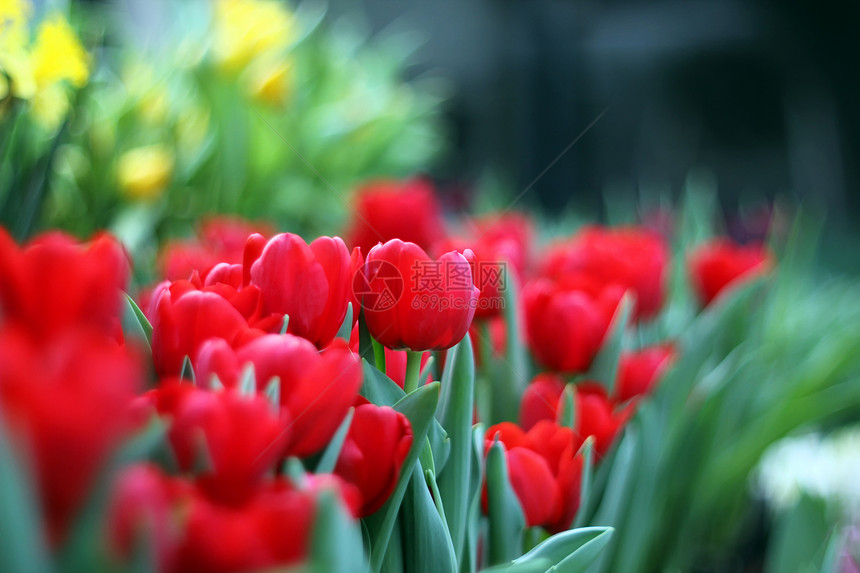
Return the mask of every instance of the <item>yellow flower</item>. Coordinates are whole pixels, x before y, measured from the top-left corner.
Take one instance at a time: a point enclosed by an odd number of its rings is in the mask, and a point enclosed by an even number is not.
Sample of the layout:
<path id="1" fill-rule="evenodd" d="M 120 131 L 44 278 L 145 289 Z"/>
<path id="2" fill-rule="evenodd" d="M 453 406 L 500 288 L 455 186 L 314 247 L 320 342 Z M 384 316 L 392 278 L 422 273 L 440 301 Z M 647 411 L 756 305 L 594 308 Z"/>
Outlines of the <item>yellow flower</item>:
<path id="1" fill-rule="evenodd" d="M 0 0 L 0 53 L 4 53 L 8 50 L 16 49 L 25 47 L 28 43 L 29 38 L 28 27 L 28 23 L 32 10 L 31 4 L 25 0 Z"/>
<path id="2" fill-rule="evenodd" d="M 241 70 L 259 56 L 282 52 L 291 44 L 296 35 L 296 25 L 293 16 L 279 0 L 220 0 L 216 6 L 215 17 L 215 47 L 216 57 L 223 69 L 233 72 Z"/>
<path id="3" fill-rule="evenodd" d="M 174 164 L 171 152 L 164 145 L 154 145 L 136 148 L 128 151 L 119 158 L 117 169 L 117 181 L 120 189 L 127 198 L 141 200 L 152 200 L 161 195 L 166 188 L 172 175 Z"/>
<path id="4" fill-rule="evenodd" d="M 35 87 L 28 50 L 29 38 L 29 29 L 28 24 L 32 9 L 30 3 L 24 0 L 0 0 L 0 71 L 9 78 L 4 81 L 5 86 L 0 92 L 0 98 L 6 98 L 11 90 L 12 95 L 26 99 L 32 96 L 35 91 Z"/>
<path id="5" fill-rule="evenodd" d="M 268 62 L 255 65 L 248 70 L 247 86 L 251 96 L 264 103 L 279 107 L 285 105 L 292 93 L 294 72 L 291 61 L 283 59 L 276 62 Z"/>
<path id="6" fill-rule="evenodd" d="M 75 87 L 83 87 L 89 78 L 88 57 L 74 32 L 67 21 L 61 16 L 55 14 L 45 20 L 40 24 L 32 54 L 33 77 L 40 88 L 68 79 Z"/>

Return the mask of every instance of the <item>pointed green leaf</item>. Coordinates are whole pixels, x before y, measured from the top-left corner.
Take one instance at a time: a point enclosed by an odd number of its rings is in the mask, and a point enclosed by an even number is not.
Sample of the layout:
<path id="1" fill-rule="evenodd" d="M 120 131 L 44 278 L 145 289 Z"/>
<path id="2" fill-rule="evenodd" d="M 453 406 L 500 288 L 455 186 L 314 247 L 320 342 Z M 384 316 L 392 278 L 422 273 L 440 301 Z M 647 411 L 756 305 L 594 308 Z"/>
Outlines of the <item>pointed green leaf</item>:
<path id="1" fill-rule="evenodd" d="M 348 302 L 347 311 L 344 320 L 341 325 L 336 336 L 337 337 L 349 342 L 352 333 L 353 323 L 353 310 L 352 303 Z"/>
<path id="2" fill-rule="evenodd" d="M 421 449 L 425 447 L 427 435 L 437 406 L 439 395 L 439 383 L 435 382 L 423 386 L 398 401 L 393 407 L 409 419 L 413 432 L 413 444 L 403 463 L 398 483 L 385 505 L 373 515 L 364 519 L 373 540 L 371 550 L 371 562 L 372 570 L 378 573 L 381 569 L 395 520 L 412 473 L 412 468 L 417 462 Z"/>
<path id="3" fill-rule="evenodd" d="M 404 498 L 401 514 L 401 522 L 404 563 L 405 569 L 417 573 L 435 573 L 439 572 L 456 573 L 456 559 L 444 517 L 444 510 L 440 513 L 441 504 L 438 508 L 427 486 L 435 487 L 435 481 L 431 484 L 432 472 L 428 472 L 431 479 L 426 479 L 418 463 L 413 468 L 407 492 Z"/>
<path id="4" fill-rule="evenodd" d="M 519 555 L 522 545 L 522 534 L 525 527 L 525 519 L 523 511 L 509 480 L 505 451 L 502 444 L 496 441 L 491 447 L 487 455 L 486 466 L 486 482 L 488 506 L 489 531 L 488 540 L 488 556 L 490 565 L 511 561 Z"/>
<path id="5" fill-rule="evenodd" d="M 588 380 L 593 380 L 604 386 L 611 397 L 614 393 L 617 371 L 623 346 L 624 338 L 634 303 L 633 295 L 629 291 L 624 296 L 618 306 L 600 350 L 594 360 L 587 376 Z"/>
<path id="6" fill-rule="evenodd" d="M 382 406 L 391 406 L 404 397 L 405 393 L 398 385 L 366 360 L 362 359 L 364 371 L 364 375 L 362 387 L 359 393 L 373 403 Z"/>
<path id="7" fill-rule="evenodd" d="M 248 396 L 252 396 L 256 394 L 257 386 L 254 364 L 249 362 L 243 367 L 238 388 L 241 395 Z"/>
<path id="8" fill-rule="evenodd" d="M 585 441 L 580 449 L 583 459 L 583 468 L 580 484 L 580 497 L 579 510 L 571 527 L 581 527 L 585 519 L 586 512 L 584 511 L 589 505 L 593 485 L 594 469 L 594 436 L 589 436 Z"/>
<path id="9" fill-rule="evenodd" d="M 281 388 L 280 381 L 280 377 L 274 375 L 268 382 L 265 389 L 264 394 L 275 409 L 280 409 Z"/>
<path id="10" fill-rule="evenodd" d="M 196 385 L 196 378 L 194 370 L 191 361 L 190 357 L 186 355 L 183 360 L 180 376 L 183 380 L 186 380 L 195 385 Z"/>
<path id="11" fill-rule="evenodd" d="M 122 328 L 124 335 L 140 340 L 145 343 L 147 349 L 151 349 L 152 331 L 152 327 L 147 318 L 134 301 L 127 293 L 124 293 L 124 302 L 122 316 Z"/>
<path id="12" fill-rule="evenodd" d="M 2 417 L 3 411 L 0 407 L 0 485 L 0 553 L 0 570 L 12 572 L 29 572 L 44 573 L 51 570 L 48 547 L 43 535 L 44 528 L 42 523 L 39 506 L 33 486 L 36 482 L 29 478 L 23 464 L 15 456 L 6 431 L 6 424 Z"/>
<path id="13" fill-rule="evenodd" d="M 469 511 L 467 516 L 466 537 L 466 547 L 460 560 L 460 573 L 473 573 L 477 570 L 478 542 L 480 531 L 480 520 L 482 515 L 481 498 L 483 479 L 484 435 L 484 428 L 482 424 L 477 424 L 473 427 L 471 450 L 473 470 L 470 475 L 469 492 Z"/>
<path id="14" fill-rule="evenodd" d="M 447 521 L 458 563 L 461 560 L 466 538 L 466 522 L 469 506 L 469 486 L 472 470 L 472 421 L 474 413 L 473 401 L 475 372 L 474 367 L 474 360 L 470 338 L 466 336 L 461 342 L 449 350 L 442 378 L 442 395 L 437 413 L 437 417 L 448 432 L 450 438 L 451 450 L 446 467 L 440 472 L 439 485 L 442 500 L 447 510 Z"/>
<path id="15" fill-rule="evenodd" d="M 514 564 L 525 563 L 534 559 L 547 560 L 556 566 L 558 571 L 572 572 L 577 571 L 583 571 L 592 563 L 599 553 L 607 544 L 613 532 L 613 527 L 587 527 L 578 529 L 563 531 L 547 539 L 525 554 L 513 560 Z"/>
<path id="16" fill-rule="evenodd" d="M 432 354 L 427 357 L 427 359 L 419 374 L 419 381 L 426 381 L 433 371 L 433 367 L 435 360 Z"/>
<path id="17" fill-rule="evenodd" d="M 368 571 L 368 564 L 365 556 L 360 525 L 348 516 L 334 491 L 327 490 L 320 493 L 317 502 L 317 511 L 314 525 L 311 549 L 311 563 L 314 570 L 329 573 L 362 573 Z"/>
<path id="18" fill-rule="evenodd" d="M 560 426 L 574 429 L 576 420 L 575 398 L 576 388 L 574 384 L 567 384 L 559 399 L 557 407 L 557 422 Z"/>
<path id="19" fill-rule="evenodd" d="M 318 474 L 331 473 L 333 472 L 340 454 L 342 447 L 348 433 L 354 415 L 355 407 L 349 409 L 347 414 L 335 433 L 321 457 L 318 463 L 314 473 Z"/>

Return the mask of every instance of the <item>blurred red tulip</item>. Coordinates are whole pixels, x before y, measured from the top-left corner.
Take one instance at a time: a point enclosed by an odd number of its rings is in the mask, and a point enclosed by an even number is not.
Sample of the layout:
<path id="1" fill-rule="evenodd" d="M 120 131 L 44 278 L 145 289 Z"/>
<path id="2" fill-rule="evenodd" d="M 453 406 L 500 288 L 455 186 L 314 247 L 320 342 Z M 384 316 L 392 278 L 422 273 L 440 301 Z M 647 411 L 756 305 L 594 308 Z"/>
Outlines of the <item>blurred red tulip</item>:
<path id="1" fill-rule="evenodd" d="M 489 427 L 486 434 L 487 448 L 496 439 L 505 444 L 510 482 L 521 504 L 528 526 L 543 526 L 553 532 L 563 531 L 571 527 L 579 507 L 580 486 L 583 463 L 579 450 L 583 441 L 569 428 L 560 427 L 553 421 L 541 421 L 526 433 L 514 424 L 507 422 Z"/>
<path id="2" fill-rule="evenodd" d="M 429 249 L 438 241 L 444 237 L 444 227 L 439 206 L 431 184 L 421 178 L 403 181 L 389 180 L 372 181 L 357 190 L 354 203 L 354 217 L 347 235 L 349 244 L 353 247 L 360 247 L 363 253 L 367 253 L 378 243 L 396 239 L 414 243 L 425 250 Z"/>
<path id="3" fill-rule="evenodd" d="M 36 343 L 19 330 L 8 328 L 0 332 L 0 405 L 3 421 L 21 459 L 31 463 L 50 537 L 55 544 L 62 540 L 71 522 L 96 484 L 96 478 L 109 456 L 132 429 L 130 405 L 142 382 L 143 366 L 137 356 L 115 342 L 89 330 L 78 331 L 55 337 L 50 343 Z"/>
<path id="4" fill-rule="evenodd" d="M 453 251 L 433 260 L 417 245 L 395 239 L 377 246 L 368 253 L 362 273 L 357 276 L 353 286 L 361 301 L 368 328 L 375 339 L 385 346 L 396 349 L 409 349 L 415 351 L 447 349 L 458 343 L 466 334 L 474 316 L 479 292 L 472 282 L 469 251 L 464 255 Z"/>
<path id="5" fill-rule="evenodd" d="M 543 373 L 537 375 L 527 387 L 522 398 L 520 412 L 520 424 L 526 431 L 542 420 L 556 421 L 558 404 L 566 385 L 566 381 L 561 376 L 551 373 Z"/>
<path id="6" fill-rule="evenodd" d="M 253 363 L 258 389 L 262 392 L 273 378 L 278 377 L 280 386 L 280 403 L 290 416 L 291 438 L 287 447 L 287 454 L 303 457 L 317 452 L 327 444 L 342 421 L 357 395 L 362 383 L 362 369 L 360 361 L 349 349 L 346 342 L 338 339 L 320 353 L 308 340 L 292 335 L 269 335 L 257 338 L 233 351 L 225 341 L 211 340 L 202 346 L 195 362 L 201 380 L 210 380 L 214 373 L 228 389 L 237 386 L 243 366 Z"/>
<path id="7" fill-rule="evenodd" d="M 530 348 L 538 361 L 546 367 L 556 371 L 574 373 L 586 371 L 590 366 L 602 343 L 620 300 L 620 291 L 608 289 L 596 297 L 583 290 L 567 289 L 549 280 L 541 279 L 527 285 L 523 294 L 527 335 Z"/>
<path id="8" fill-rule="evenodd" d="M 594 226 L 585 228 L 570 240 L 549 249 L 540 268 L 540 276 L 553 279 L 564 284 L 567 277 L 573 277 L 579 287 L 589 291 L 594 296 L 608 288 L 624 291 L 631 289 L 635 292 L 636 302 L 634 315 L 637 320 L 646 320 L 654 317 L 662 307 L 665 291 L 666 271 L 670 256 L 668 247 L 660 236 L 643 228 L 633 227 L 611 229 Z M 584 287 L 584 282 L 589 284 L 588 288 Z"/>
<path id="9" fill-rule="evenodd" d="M 595 437 L 595 451 L 600 456 L 604 456 L 610 449 L 620 431 L 634 413 L 636 404 L 630 404 L 618 411 L 615 405 L 608 397 L 603 387 L 596 384 L 578 384 L 575 396 L 575 433 L 583 440 L 590 436 Z"/>
<path id="10" fill-rule="evenodd" d="M 264 474 L 274 471 L 276 463 L 284 457 L 290 436 L 290 421 L 287 411 L 280 411 L 261 395 L 244 396 L 235 390 L 212 392 L 198 389 L 189 384 L 171 383 L 154 391 L 153 399 L 159 412 L 170 418 L 169 438 L 180 468 L 185 472 L 197 471 L 198 485 L 209 497 L 222 503 L 236 505 L 245 502 L 253 493 Z M 196 468 L 203 460 L 212 467 Z"/>
<path id="11" fill-rule="evenodd" d="M 152 345 L 153 360 L 157 371 L 161 376 L 174 376 L 179 375 L 185 357 L 194 358 L 199 347 L 203 342 L 213 337 L 225 339 L 229 344 L 233 344 L 246 335 L 249 328 L 246 318 L 227 300 L 218 294 L 196 290 L 188 281 L 179 281 L 157 289 L 153 296 L 151 318 L 153 328 Z"/>
<path id="12" fill-rule="evenodd" d="M 663 345 L 645 348 L 637 352 L 624 353 L 621 357 L 614 398 L 616 402 L 622 403 L 629 400 L 649 393 L 659 381 L 662 376 L 673 360 L 675 355 L 672 345 Z"/>
<path id="13" fill-rule="evenodd" d="M 363 501 L 359 513 L 359 517 L 365 517 L 377 511 L 387 500 L 397 483 L 403 463 L 413 442 L 412 428 L 407 418 L 402 414 L 389 407 L 382 407 L 367 403 L 357 407 L 335 469 L 335 474 L 356 486 L 361 493 Z"/>
<path id="14" fill-rule="evenodd" d="M 277 235 L 270 240 L 250 268 L 250 284 L 260 288 L 263 312 L 267 314 L 289 315 L 289 332 L 308 339 L 319 348 L 324 348 L 333 340 L 345 318 L 348 303 L 352 300 L 352 262 L 350 254 L 342 240 L 337 237 L 320 237 L 308 245 L 297 235 L 286 233 Z M 253 239 L 248 246 L 255 251 L 259 244 Z M 244 264 L 251 264 L 248 256 Z"/>
<path id="15" fill-rule="evenodd" d="M 756 276 L 770 271 L 774 262 L 763 245 L 751 245 L 745 246 L 737 244 L 728 239 L 716 239 L 701 246 L 689 255 L 689 268 L 690 278 L 701 305 L 706 307 L 724 290 Z"/>
<path id="16" fill-rule="evenodd" d="M 40 235 L 20 249 L 5 230 L 0 227 L 0 311 L 5 321 L 19 325 L 36 338 L 41 339 L 84 326 L 94 328 L 107 335 L 115 335 L 123 293 L 127 286 L 129 264 L 124 249 L 116 240 L 107 235 L 99 235 L 88 244 L 81 244 L 70 236 L 57 232 Z"/>
<path id="17" fill-rule="evenodd" d="M 198 233 L 199 239 L 169 242 L 160 253 L 159 260 L 162 277 L 171 281 L 189 279 L 195 270 L 204 276 L 213 267 L 219 263 L 234 264 L 241 263 L 247 238 L 256 232 L 267 236 L 273 234 L 273 230 L 265 223 L 254 223 L 235 218 L 219 216 L 206 219 L 202 222 Z"/>

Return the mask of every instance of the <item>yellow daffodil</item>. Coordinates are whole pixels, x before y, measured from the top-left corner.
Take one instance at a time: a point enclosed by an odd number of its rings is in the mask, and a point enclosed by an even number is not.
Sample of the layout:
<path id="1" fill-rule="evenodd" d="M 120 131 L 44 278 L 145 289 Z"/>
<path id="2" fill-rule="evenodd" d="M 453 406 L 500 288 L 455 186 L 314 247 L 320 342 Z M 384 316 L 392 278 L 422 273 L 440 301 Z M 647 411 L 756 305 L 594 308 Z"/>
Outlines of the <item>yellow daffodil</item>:
<path id="1" fill-rule="evenodd" d="M 293 66 L 290 60 L 283 58 L 273 62 L 262 62 L 248 70 L 249 74 L 246 80 L 247 86 L 251 96 L 264 103 L 279 107 L 285 105 L 291 95 L 293 87 Z"/>
<path id="2" fill-rule="evenodd" d="M 142 200 L 152 200 L 161 195 L 166 188 L 172 176 L 174 164 L 171 151 L 163 145 L 156 144 L 137 148 L 128 151 L 119 158 L 117 168 L 117 184 L 124 195 L 131 199 Z"/>
<path id="3" fill-rule="evenodd" d="M 265 55 L 283 52 L 292 42 L 296 35 L 296 25 L 293 16 L 279 0 L 220 0 L 216 6 L 215 17 L 215 51 L 218 62 L 225 71 L 237 72 L 243 69 L 256 58 Z"/>
<path id="4" fill-rule="evenodd" d="M 54 15 L 49 17 L 40 24 L 32 53 L 33 75 L 38 87 L 43 88 L 62 81 L 67 80 L 74 86 L 79 88 L 86 84 L 89 77 L 88 56 L 68 22 L 61 15 Z"/>

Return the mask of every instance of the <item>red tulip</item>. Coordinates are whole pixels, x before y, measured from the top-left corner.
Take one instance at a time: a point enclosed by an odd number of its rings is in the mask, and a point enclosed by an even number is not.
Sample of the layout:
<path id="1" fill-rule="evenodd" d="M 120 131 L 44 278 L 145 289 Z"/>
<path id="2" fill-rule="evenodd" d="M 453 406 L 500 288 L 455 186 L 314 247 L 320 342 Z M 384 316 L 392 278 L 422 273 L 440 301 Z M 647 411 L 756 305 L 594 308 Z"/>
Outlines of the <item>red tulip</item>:
<path id="1" fill-rule="evenodd" d="M 595 436 L 595 450 L 598 455 L 603 456 L 608 452 L 619 432 L 634 413 L 635 404 L 631 404 L 618 411 L 601 386 L 594 384 L 579 384 L 575 397 L 575 432 L 583 440 L 589 436 Z"/>
<path id="2" fill-rule="evenodd" d="M 355 485 L 361 493 L 363 501 L 358 516 L 364 517 L 376 512 L 387 500 L 397 484 L 401 468 L 413 442 L 412 428 L 407 418 L 402 414 L 389 407 L 382 407 L 367 403 L 357 407 L 334 472 L 346 481 Z"/>
<path id="3" fill-rule="evenodd" d="M 155 391 L 153 398 L 160 413 L 169 416 L 171 420 L 169 438 L 180 467 L 185 472 L 194 471 L 201 460 L 207 460 L 212 466 L 199 470 L 198 486 L 211 498 L 225 504 L 241 504 L 253 493 L 257 485 L 265 474 L 274 470 L 276 463 L 283 458 L 289 441 L 290 422 L 287 411 L 278 412 L 265 397 L 258 395 L 244 396 L 233 390 L 214 392 L 196 389 L 189 384 L 170 384 Z"/>
<path id="4" fill-rule="evenodd" d="M 487 430 L 486 439 L 487 448 L 495 438 L 506 445 L 506 457 L 510 481 L 524 512 L 528 526 L 542 526 L 554 532 L 570 529 L 579 507 L 580 485 L 583 463 L 579 450 L 582 442 L 570 428 L 561 427 L 551 421 L 541 421 L 527 432 L 508 422 L 492 426 Z"/>
<path id="5" fill-rule="evenodd" d="M 274 236 L 266 245 L 259 257 L 252 265 L 250 271 L 250 283 L 260 288 L 264 314 L 285 314 L 289 316 L 289 332 L 308 339 L 319 348 L 327 346 L 334 338 L 344 320 L 351 297 L 352 265 L 350 254 L 342 240 L 337 237 L 320 237 L 308 245 L 297 235 L 286 233 Z M 256 249 L 258 244 L 252 241 L 251 248 Z"/>
<path id="6" fill-rule="evenodd" d="M 288 454 L 303 457 L 317 452 L 328 443 L 354 401 L 362 382 L 362 365 L 343 340 L 337 339 L 321 353 L 308 341 L 292 334 L 261 336 L 234 351 L 224 341 L 212 340 L 202 346 L 196 360 L 198 375 L 202 380 L 209 380 L 214 373 L 228 389 L 236 386 L 244 364 L 253 364 L 259 391 L 264 389 L 275 376 L 280 380 L 280 404 L 290 415 L 291 438 L 287 450 Z"/>
<path id="7" fill-rule="evenodd" d="M 675 354 L 673 347 L 669 345 L 663 345 L 646 348 L 636 352 L 622 354 L 619 366 L 619 370 L 614 399 L 618 402 L 624 402 L 639 396 L 648 394 L 659 381 L 666 369 L 670 366 Z"/>
<path id="8" fill-rule="evenodd" d="M 417 245 L 395 239 L 377 246 L 368 253 L 363 272 L 354 284 L 355 291 L 360 294 L 368 329 L 377 341 L 390 348 L 418 351 L 447 349 L 456 344 L 465 336 L 474 316 L 479 290 L 473 286 L 468 250 L 466 256 L 453 251 L 433 260 Z"/>
<path id="9" fill-rule="evenodd" d="M 542 279 L 526 286 L 523 295 L 528 343 L 538 361 L 552 370 L 563 372 L 583 372 L 588 369 L 601 346 L 620 299 L 618 291 L 608 290 L 595 297 L 583 290 L 566 289 L 551 281 Z"/>
<path id="10" fill-rule="evenodd" d="M 741 246 L 727 239 L 717 239 L 696 249 L 689 257 L 689 270 L 694 288 L 702 306 L 707 306 L 723 291 L 755 276 L 769 272 L 773 265 L 770 255 L 762 245 Z"/>
<path id="11" fill-rule="evenodd" d="M 355 215 L 350 229 L 347 233 L 349 245 L 360 248 L 366 254 L 378 243 L 396 239 L 414 243 L 427 250 L 444 236 L 444 228 L 438 204 L 431 183 L 420 179 L 414 179 L 406 181 L 381 180 L 368 183 L 356 192 L 354 211 Z"/>
<path id="12" fill-rule="evenodd" d="M 182 498 L 189 495 L 191 485 L 181 480 L 165 476 L 157 466 L 146 464 L 128 466 L 123 470 L 113 487 L 109 519 L 112 546 L 116 554 L 124 560 L 129 559 L 142 542 L 146 542 L 153 555 L 157 571 L 174 571 L 176 555 L 181 533 L 181 523 L 176 514 L 176 507 Z"/>
<path id="13" fill-rule="evenodd" d="M 127 287 L 128 261 L 125 253 L 119 242 L 107 235 L 99 235 L 90 243 L 82 245 L 69 236 L 55 232 L 36 237 L 21 250 L 6 232 L 0 227 L 0 311 L 5 321 L 19 325 L 32 335 L 41 339 L 83 326 L 94 328 L 111 336 L 116 332 L 123 290 Z"/>
<path id="14" fill-rule="evenodd" d="M 0 405 L 3 421 L 21 458 L 31 462 L 42 508 L 52 542 L 60 542 L 95 484 L 97 476 L 111 454 L 132 429 L 129 407 L 136 391 L 141 386 L 143 367 L 137 357 L 115 342 L 88 329 L 54 337 L 50 343 L 36 343 L 22 332 L 8 328 L 0 332 Z"/>
<path id="15" fill-rule="evenodd" d="M 225 298 L 212 292 L 206 292 L 194 289 L 187 281 L 180 281 L 156 291 L 154 295 L 151 317 L 153 329 L 152 344 L 152 353 L 157 372 L 164 376 L 174 376 L 180 373 L 185 356 L 194 357 L 199 346 L 205 341 L 214 337 L 225 339 L 228 343 L 233 344 L 246 335 L 249 328 L 246 318 Z"/>
<path id="16" fill-rule="evenodd" d="M 521 402 L 520 417 L 520 423 L 525 430 L 529 430 L 541 420 L 555 421 L 557 416 L 558 404 L 567 382 L 561 377 L 552 373 L 544 373 L 536 376 L 526 389 Z"/>
<path id="17" fill-rule="evenodd" d="M 594 226 L 586 228 L 567 242 L 550 249 L 541 267 L 540 275 L 564 283 L 567 277 L 574 277 L 578 288 L 584 288 L 584 281 L 590 285 L 587 289 L 595 296 L 604 289 L 611 288 L 623 291 L 632 289 L 636 296 L 635 316 L 637 320 L 654 318 L 662 306 L 665 292 L 666 269 L 669 261 L 669 250 L 660 236 L 645 229 L 635 227 L 608 229 Z"/>
<path id="18" fill-rule="evenodd" d="M 233 264 L 241 263 L 247 238 L 254 233 L 269 235 L 273 233 L 269 226 L 261 223 L 252 223 L 239 219 L 220 216 L 204 220 L 200 227 L 198 239 L 169 242 L 160 255 L 160 268 L 163 277 L 172 281 L 189 279 L 195 270 L 204 276 L 212 267 L 220 263 Z"/>
<path id="19" fill-rule="evenodd" d="M 544 456 L 523 447 L 515 447 L 506 452 L 510 483 L 522 507 L 526 521 L 526 525 L 531 527 L 545 524 L 551 522 L 557 513 L 560 502 L 560 494 L 557 483 Z"/>

